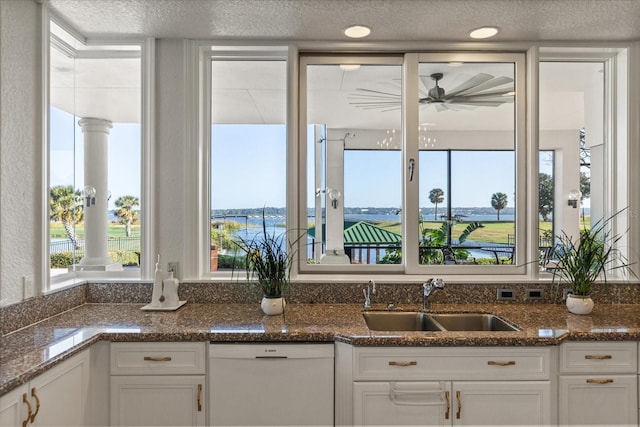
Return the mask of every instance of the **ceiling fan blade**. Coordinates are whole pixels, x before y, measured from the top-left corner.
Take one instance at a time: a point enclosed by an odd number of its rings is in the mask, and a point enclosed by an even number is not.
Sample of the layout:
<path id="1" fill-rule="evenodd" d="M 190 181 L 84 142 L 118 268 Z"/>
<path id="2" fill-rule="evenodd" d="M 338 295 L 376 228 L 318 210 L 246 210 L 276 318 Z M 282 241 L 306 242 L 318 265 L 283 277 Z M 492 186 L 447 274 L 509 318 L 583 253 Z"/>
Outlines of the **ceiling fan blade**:
<path id="1" fill-rule="evenodd" d="M 502 90 L 502 89 L 498 91 L 488 92 L 470 94 L 453 96 L 448 99 L 466 98 L 471 99 L 499 98 L 513 98 L 513 91 L 506 89 Z"/>
<path id="2" fill-rule="evenodd" d="M 451 109 L 446 104 L 442 103 L 437 103 L 435 104 L 434 104 L 436 108 L 436 111 L 440 112 L 445 111 Z"/>
<path id="3" fill-rule="evenodd" d="M 513 79 L 505 76 L 501 76 L 492 79 L 468 89 L 462 91 L 458 91 L 452 94 L 455 95 L 459 95 L 468 94 L 472 92 L 477 93 L 490 89 L 508 84 L 513 83 Z M 506 92 L 513 91 L 513 85 L 511 84 L 509 88 L 503 90 Z"/>
<path id="4" fill-rule="evenodd" d="M 401 95 L 397 93 L 393 93 L 374 90 L 361 88 L 358 88 L 356 93 L 349 96 L 352 97 L 374 97 L 394 99 L 400 99 Z"/>
<path id="5" fill-rule="evenodd" d="M 448 90 L 445 92 L 447 97 L 454 96 L 480 85 L 494 78 L 493 76 L 485 73 L 479 73 L 462 84 L 453 89 Z"/>
<path id="6" fill-rule="evenodd" d="M 498 101 L 476 100 L 464 100 L 462 101 L 457 101 L 456 104 L 459 105 L 480 106 L 490 106 L 494 107 L 502 105 L 510 101 Z"/>

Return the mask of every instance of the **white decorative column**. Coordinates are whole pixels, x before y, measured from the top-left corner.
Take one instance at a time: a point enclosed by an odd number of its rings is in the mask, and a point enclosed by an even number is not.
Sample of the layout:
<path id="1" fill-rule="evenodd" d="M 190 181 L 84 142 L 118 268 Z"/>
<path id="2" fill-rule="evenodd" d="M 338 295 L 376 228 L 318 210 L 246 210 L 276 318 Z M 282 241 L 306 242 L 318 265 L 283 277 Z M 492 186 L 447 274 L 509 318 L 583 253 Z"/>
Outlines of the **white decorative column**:
<path id="1" fill-rule="evenodd" d="M 79 122 L 84 138 L 84 186 L 92 186 L 95 190 L 95 202 L 91 199 L 88 207 L 86 202 L 84 209 L 85 255 L 75 269 L 84 270 L 109 271 L 122 270 L 122 264 L 113 262 L 108 253 L 107 240 L 107 228 L 108 202 L 107 198 L 108 184 L 108 136 L 112 125 L 112 121 L 96 118 L 83 118 Z"/>

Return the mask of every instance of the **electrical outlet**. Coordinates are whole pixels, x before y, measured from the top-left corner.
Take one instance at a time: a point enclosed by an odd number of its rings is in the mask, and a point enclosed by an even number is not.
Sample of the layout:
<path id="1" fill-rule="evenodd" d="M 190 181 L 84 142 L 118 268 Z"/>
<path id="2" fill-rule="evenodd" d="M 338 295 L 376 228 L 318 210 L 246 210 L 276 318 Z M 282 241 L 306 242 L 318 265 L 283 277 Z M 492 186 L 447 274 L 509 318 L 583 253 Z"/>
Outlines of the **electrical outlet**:
<path id="1" fill-rule="evenodd" d="M 544 296 L 543 290 L 541 289 L 527 289 L 526 292 L 528 301 L 529 300 L 542 300 Z"/>
<path id="2" fill-rule="evenodd" d="M 564 302 L 567 298 L 568 294 L 569 294 L 573 293 L 571 289 L 567 288 L 564 288 L 563 290 L 563 294 L 562 299 Z"/>
<path id="3" fill-rule="evenodd" d="M 179 262 L 175 261 L 173 262 L 168 262 L 168 266 L 167 271 L 169 272 L 173 272 L 174 279 L 175 278 L 179 278 Z"/>
<path id="4" fill-rule="evenodd" d="M 23 298 L 26 299 L 31 298 L 35 296 L 35 289 L 33 276 L 23 276 L 22 280 L 23 284 Z"/>
<path id="5" fill-rule="evenodd" d="M 511 289 L 498 289 L 497 292 L 497 299 L 500 300 L 515 300 L 515 291 Z"/>

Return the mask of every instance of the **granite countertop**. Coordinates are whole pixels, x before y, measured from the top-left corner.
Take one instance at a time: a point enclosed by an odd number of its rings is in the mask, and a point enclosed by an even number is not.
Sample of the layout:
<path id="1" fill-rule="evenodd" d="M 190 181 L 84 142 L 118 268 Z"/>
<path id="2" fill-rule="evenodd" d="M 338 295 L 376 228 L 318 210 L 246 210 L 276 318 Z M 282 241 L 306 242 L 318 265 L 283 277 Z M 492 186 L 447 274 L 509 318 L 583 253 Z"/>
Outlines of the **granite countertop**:
<path id="1" fill-rule="evenodd" d="M 368 330 L 362 315 L 362 306 L 358 304 L 288 304 L 285 316 L 264 316 L 257 304 L 205 304 L 189 303 L 174 312 L 152 312 L 139 310 L 143 304 L 85 304 L 15 332 L 2 336 L 0 350 L 0 396 L 24 383 L 65 359 L 101 340 L 124 342 L 158 341 L 281 342 L 330 342 L 339 341 L 359 346 L 539 346 L 556 345 L 565 340 L 640 341 L 640 305 L 596 305 L 593 313 L 587 316 L 571 315 L 563 305 L 531 304 L 433 304 L 431 312 L 475 312 L 494 313 L 522 328 L 519 332 L 381 332 Z M 417 310 L 418 306 L 402 306 L 399 310 Z"/>

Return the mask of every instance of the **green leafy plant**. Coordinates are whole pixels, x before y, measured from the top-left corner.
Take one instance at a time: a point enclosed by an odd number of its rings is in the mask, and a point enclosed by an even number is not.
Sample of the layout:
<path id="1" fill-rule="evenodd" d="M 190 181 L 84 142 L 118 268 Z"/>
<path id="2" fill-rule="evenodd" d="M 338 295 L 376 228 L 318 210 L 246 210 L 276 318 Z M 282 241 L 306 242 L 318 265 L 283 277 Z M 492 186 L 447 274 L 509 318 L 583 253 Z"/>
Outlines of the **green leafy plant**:
<path id="1" fill-rule="evenodd" d="M 558 238 L 559 242 L 552 251 L 557 264 L 553 274 L 554 283 L 567 283 L 574 295 L 583 296 L 589 296 L 595 282 L 601 277 L 603 281 L 607 283 L 607 271 L 622 270 L 636 276 L 630 268 L 626 258 L 617 247 L 617 243 L 621 240 L 625 233 L 612 235 L 611 228 L 611 221 L 623 211 L 619 212 L 603 220 L 598 221 L 590 228 L 581 230 L 578 239 L 574 239 L 563 231 Z"/>
<path id="2" fill-rule="evenodd" d="M 295 253 L 293 249 L 293 242 L 289 242 L 285 233 L 279 235 L 267 233 L 265 214 L 263 210 L 262 217 L 262 232 L 251 239 L 247 240 L 240 237 L 235 243 L 245 254 L 247 279 L 250 283 L 255 278 L 265 297 L 281 297 L 290 284 L 290 274 Z"/>

